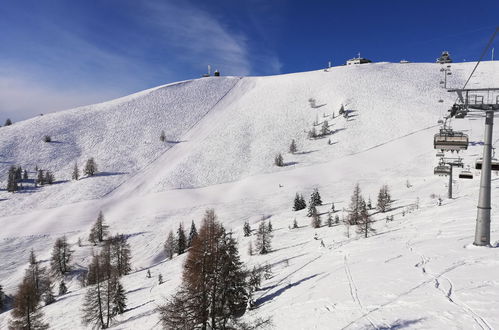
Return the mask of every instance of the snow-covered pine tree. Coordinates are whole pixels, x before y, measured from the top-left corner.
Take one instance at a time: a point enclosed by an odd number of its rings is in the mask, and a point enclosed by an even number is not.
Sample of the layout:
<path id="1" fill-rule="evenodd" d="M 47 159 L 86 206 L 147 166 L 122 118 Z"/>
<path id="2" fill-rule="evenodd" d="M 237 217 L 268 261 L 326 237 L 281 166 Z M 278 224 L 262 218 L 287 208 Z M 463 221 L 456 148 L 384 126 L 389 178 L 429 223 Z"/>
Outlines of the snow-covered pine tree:
<path id="1" fill-rule="evenodd" d="M 270 219 L 269 219 L 267 227 L 268 232 L 271 233 L 273 231 L 273 227 Z"/>
<path id="2" fill-rule="evenodd" d="M 80 172 L 77 164 L 75 161 L 72 173 L 72 180 L 78 180 L 80 176 Z"/>
<path id="3" fill-rule="evenodd" d="M 70 264 L 72 253 L 73 252 L 70 248 L 69 244 L 68 244 L 66 236 L 56 239 L 52 252 L 51 260 L 50 262 L 52 273 L 56 275 L 62 276 L 66 274 L 66 273 L 70 271 Z"/>
<path id="4" fill-rule="evenodd" d="M 321 135 L 324 136 L 328 135 L 330 133 L 328 121 L 326 119 L 323 123 L 322 127 L 321 128 Z"/>
<path id="5" fill-rule="evenodd" d="M 320 194 L 318 190 L 318 188 L 314 188 L 314 190 L 312 194 L 311 195 L 311 199 L 310 204 L 313 204 L 315 206 L 322 205 L 322 202 Z"/>
<path id="6" fill-rule="evenodd" d="M 302 198 L 297 192 L 294 199 L 294 201 L 293 210 L 296 211 L 300 210 L 304 208 L 303 205 Z"/>
<path id="7" fill-rule="evenodd" d="M 112 282 L 112 289 L 113 289 L 111 302 L 112 308 L 111 306 L 112 313 L 113 315 L 117 315 L 122 314 L 125 312 L 126 308 L 126 300 L 127 300 L 125 291 L 118 277 L 113 277 L 113 278 L 109 280 L 107 280 Z"/>
<path id="8" fill-rule="evenodd" d="M 197 230 L 194 222 L 192 219 L 192 221 L 189 234 L 187 241 L 187 247 L 189 248 L 191 247 L 194 240 L 195 239 L 197 238 Z"/>
<path id="9" fill-rule="evenodd" d="M 176 251 L 178 255 L 180 255 L 184 253 L 187 248 L 187 240 L 184 229 L 183 230 L 183 225 L 184 224 L 180 223 L 177 232 L 177 238 Z"/>
<path id="10" fill-rule="evenodd" d="M 265 221 L 262 220 L 259 225 L 256 235 L 256 243 L 255 241 L 256 248 L 259 254 L 266 254 L 270 252 L 271 250 L 271 244 L 272 234 L 268 231 L 268 227 L 266 226 Z"/>
<path id="11" fill-rule="evenodd" d="M 105 220 L 102 211 L 100 211 L 98 217 L 96 221 L 91 229 L 89 236 L 89 241 L 94 244 L 96 244 L 102 242 L 107 238 L 109 231 L 108 232 L 108 227 L 104 222 Z"/>
<path id="12" fill-rule="evenodd" d="M 89 176 L 93 176 L 97 171 L 97 165 L 93 157 L 92 157 L 88 159 L 85 165 L 84 171 L 85 175 Z"/>
<path id="13" fill-rule="evenodd" d="M 293 154 L 297 152 L 297 146 L 295 140 L 296 139 L 292 139 L 289 149 L 289 152 Z"/>
<path id="14" fill-rule="evenodd" d="M 279 167 L 285 166 L 284 165 L 283 157 L 281 153 L 278 153 L 275 158 L 274 160 L 274 164 Z"/>
<path id="15" fill-rule="evenodd" d="M 37 175 L 37 179 L 36 181 L 38 185 L 42 185 L 42 187 L 45 183 L 45 178 L 44 171 L 41 169 L 39 169 Z"/>
<path id="16" fill-rule="evenodd" d="M 64 281 L 65 280 L 62 280 L 59 285 L 59 289 L 58 292 L 59 296 L 66 294 L 68 291 L 67 287 Z"/>
<path id="17" fill-rule="evenodd" d="M 172 259 L 174 254 L 176 250 L 176 239 L 174 234 L 173 231 L 170 231 L 164 245 L 164 249 L 166 256 L 168 259 Z"/>
<path id="18" fill-rule="evenodd" d="M 243 226 L 243 233 L 245 237 L 247 237 L 251 235 L 251 227 L 248 221 L 245 221 L 244 225 Z"/>
<path id="19" fill-rule="evenodd" d="M 55 180 L 53 172 L 52 172 L 48 170 L 46 172 L 45 170 L 45 175 L 44 182 L 47 184 L 53 184 Z"/>
<path id="20" fill-rule="evenodd" d="M 314 139 L 317 138 L 317 133 L 315 127 L 314 128 L 313 126 L 311 130 L 309 130 L 308 134 L 308 138 L 310 139 Z"/>
<path id="21" fill-rule="evenodd" d="M 317 210 L 315 205 L 311 203 L 310 202 L 307 215 L 308 217 L 312 217 L 315 214 L 317 214 Z"/>

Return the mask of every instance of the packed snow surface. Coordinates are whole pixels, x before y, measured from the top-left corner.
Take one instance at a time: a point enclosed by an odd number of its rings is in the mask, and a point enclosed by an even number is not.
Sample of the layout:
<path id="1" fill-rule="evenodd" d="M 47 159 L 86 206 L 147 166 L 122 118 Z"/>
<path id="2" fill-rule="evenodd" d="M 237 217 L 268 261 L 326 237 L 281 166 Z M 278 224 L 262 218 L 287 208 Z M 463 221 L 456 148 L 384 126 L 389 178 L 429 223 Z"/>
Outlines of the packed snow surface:
<path id="1" fill-rule="evenodd" d="M 82 328 L 80 311 L 85 289 L 78 284 L 77 273 L 89 263 L 93 247 L 86 240 L 90 227 L 101 209 L 112 232 L 128 234 L 132 248 L 134 272 L 122 279 L 128 296 L 128 309 L 111 326 L 118 329 L 161 329 L 156 309 L 179 286 L 185 254 L 166 261 L 162 248 L 168 232 L 182 222 L 187 229 L 193 219 L 198 225 L 206 208 L 214 208 L 220 220 L 239 237 L 240 254 L 248 266 L 272 264 L 273 275 L 255 295 L 257 308 L 246 313 L 245 320 L 271 316 L 274 329 L 454 329 L 499 329 L 499 249 L 474 247 L 473 241 L 480 172 L 473 170 L 473 180 L 454 179 L 454 199 L 446 199 L 447 178 L 432 175 L 437 162 L 432 143 L 438 124 L 456 98 L 439 86 L 441 65 L 378 63 L 269 77 L 211 77 L 162 86 L 113 101 L 45 115 L 0 128 L 0 177 L 5 188 L 9 165 L 21 165 L 33 179 L 35 166 L 54 172 L 57 184 L 35 188 L 29 182 L 19 194 L 0 191 L 0 282 L 7 294 L 13 294 L 23 275 L 32 247 L 47 267 L 54 239 L 66 234 L 74 250 L 74 272 L 68 278 L 69 292 L 41 310 L 53 329 Z M 333 202 L 338 216 L 344 218 L 355 183 L 360 185 L 364 197 L 376 202 L 378 189 L 388 183 L 394 200 L 393 209 L 385 214 L 374 212 L 376 234 L 366 239 L 342 225 L 312 229 L 306 210 L 292 212 L 294 193 L 303 193 L 306 200 L 314 188 L 318 188 L 325 205 L 319 207 L 324 222 Z M 246 249 L 252 237 L 242 237 L 242 224 L 248 220 L 254 229 L 263 216 L 271 220 L 274 228 L 273 251 L 267 255 L 249 256 Z M 474 114 L 450 123 L 470 136 L 469 150 L 460 153 L 468 166 L 482 153 L 483 117 Z M 499 62 L 483 62 L 467 87 L 499 87 Z M 71 181 L 71 173 L 75 162 L 81 170 L 89 157 L 96 159 L 99 175 Z M 455 63 L 448 84 L 460 88 L 476 63 Z M 493 176 L 492 237 L 495 247 L 499 239 L 497 179 Z M 332 134 L 322 138 L 308 139 L 308 131 L 314 126 L 319 133 L 326 119 Z M 0 313 L 0 328 L 7 328 L 10 311 Z M 276 168 L 273 157 L 283 154 L 285 166 Z M 296 139 L 298 153 L 287 153 L 292 139 Z M 342 103 L 349 114 L 347 119 L 337 114 Z M 288 229 L 296 217 L 300 229 Z M 158 286 L 157 275 L 161 273 L 166 282 Z M 45 135 L 51 136 L 53 143 L 42 142 Z M 386 215 L 394 215 L 394 221 L 386 222 Z M 434 195 L 443 197 L 441 207 Z M 166 141 L 158 139 L 164 130 Z M 77 247 L 78 237 L 85 243 Z M 153 278 L 145 278 L 149 269 Z M 494 142 L 499 139 L 496 128 Z"/>

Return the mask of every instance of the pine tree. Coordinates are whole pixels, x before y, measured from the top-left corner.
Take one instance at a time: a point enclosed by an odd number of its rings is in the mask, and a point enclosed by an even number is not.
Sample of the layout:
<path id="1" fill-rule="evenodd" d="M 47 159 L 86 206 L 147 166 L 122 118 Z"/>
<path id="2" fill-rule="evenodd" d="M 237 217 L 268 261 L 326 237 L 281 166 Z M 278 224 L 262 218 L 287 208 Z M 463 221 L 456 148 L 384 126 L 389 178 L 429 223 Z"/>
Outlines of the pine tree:
<path id="1" fill-rule="evenodd" d="M 292 139 L 289 149 L 289 152 L 293 154 L 297 152 L 297 148 L 296 143 L 294 139 Z"/>
<path id="2" fill-rule="evenodd" d="M 375 231 L 372 227 L 373 222 L 368 212 L 367 207 L 367 206 L 364 200 L 361 200 L 360 209 L 360 217 L 358 222 L 357 223 L 357 232 L 361 234 L 363 234 L 366 239 L 370 233 L 374 233 Z"/>
<path id="3" fill-rule="evenodd" d="M 294 229 L 299 228 L 298 225 L 296 218 L 295 218 L 293 222 L 293 224 L 292 228 Z"/>
<path id="4" fill-rule="evenodd" d="M 126 300 L 127 300 L 125 291 L 119 279 L 120 278 L 114 278 L 111 280 L 113 283 L 113 288 L 111 304 L 112 304 L 112 315 L 117 315 L 122 314 L 125 312 L 126 308 Z"/>
<path id="5" fill-rule="evenodd" d="M 312 203 L 310 203 L 309 206 L 307 215 L 308 217 L 312 217 L 315 214 L 317 214 L 317 210 L 314 204 Z"/>
<path id="6" fill-rule="evenodd" d="M 391 197 L 389 192 L 389 188 L 387 185 L 383 185 L 380 189 L 380 190 L 378 194 L 378 198 L 377 209 L 383 213 L 390 209 L 391 201 Z"/>
<path id="7" fill-rule="evenodd" d="M 35 289 L 37 302 L 39 302 L 43 295 L 48 291 L 51 284 L 50 279 L 45 267 L 40 266 L 33 249 L 30 252 L 28 269 L 26 270 L 25 277 L 26 278 L 33 283 Z"/>
<path id="8" fill-rule="evenodd" d="M 370 196 L 369 196 L 367 204 L 367 207 L 370 211 L 372 208 L 372 204 Z"/>
<path id="9" fill-rule="evenodd" d="M 26 181 L 28 180 L 28 173 L 26 169 L 25 169 L 23 173 L 23 180 Z"/>
<path id="10" fill-rule="evenodd" d="M 168 259 L 172 259 L 174 254 L 176 250 L 176 240 L 172 230 L 170 231 L 168 235 L 167 239 L 164 245 L 164 250 L 166 255 Z"/>
<path id="11" fill-rule="evenodd" d="M 305 208 L 306 208 L 306 203 L 302 195 L 299 195 L 297 192 L 295 196 L 293 210 L 296 211 L 301 210 Z"/>
<path id="12" fill-rule="evenodd" d="M 75 161 L 72 173 L 72 180 L 78 180 L 80 176 L 80 174 L 78 166 L 76 162 Z"/>
<path id="13" fill-rule="evenodd" d="M 327 222 L 327 226 L 330 227 L 334 226 L 333 225 L 333 220 L 332 216 L 330 212 L 328 212 L 328 216 L 326 222 Z"/>
<path id="14" fill-rule="evenodd" d="M 178 255 L 180 255 L 184 253 L 187 248 L 187 239 L 183 227 L 182 223 L 180 223 L 177 232 L 177 238 L 176 251 Z"/>
<path id="15" fill-rule="evenodd" d="M 328 135 L 330 133 L 328 121 L 326 119 L 323 123 L 321 130 L 321 135 L 324 136 Z"/>
<path id="16" fill-rule="evenodd" d="M 312 227 L 315 228 L 320 228 L 321 224 L 321 218 L 317 211 L 315 210 L 315 206 L 314 208 L 315 212 L 312 215 Z"/>
<path id="17" fill-rule="evenodd" d="M 340 220 L 338 215 L 335 215 L 334 222 L 335 224 L 339 224 L 339 220 Z"/>
<path id="18" fill-rule="evenodd" d="M 8 176 L 7 191 L 10 192 L 16 192 L 18 189 L 18 181 L 16 178 L 16 168 L 15 166 L 11 166 L 9 169 Z"/>
<path id="19" fill-rule="evenodd" d="M 89 176 L 93 176 L 97 171 L 97 165 L 93 157 L 88 159 L 85 165 L 84 171 L 85 175 Z"/>
<path id="20" fill-rule="evenodd" d="M 191 247 L 193 242 L 196 238 L 198 234 L 197 235 L 197 230 L 194 221 L 192 221 L 190 230 L 189 235 L 187 241 L 187 247 L 189 248 Z"/>
<path id="21" fill-rule="evenodd" d="M 223 227 L 217 220 L 213 210 L 207 210 L 200 229 L 198 238 L 193 243 L 185 261 L 181 288 L 165 305 L 160 307 L 160 317 L 164 327 L 168 329 L 228 329 L 230 323 L 234 318 L 243 314 L 247 304 L 248 296 L 246 280 L 246 273 L 239 258 L 236 241 L 232 237 L 231 233 L 227 233 Z"/>
<path id="22" fill-rule="evenodd" d="M 40 330 L 49 329 L 49 324 L 42 322 L 43 314 L 39 308 L 39 303 L 40 297 L 37 292 L 36 287 L 32 277 L 25 276 L 14 297 L 14 307 L 11 313 L 13 318 L 9 321 L 9 329 L 15 330 L 20 329 L 33 329 Z"/>
<path id="23" fill-rule="evenodd" d="M 62 280 L 59 285 L 59 290 L 58 292 L 59 296 L 66 294 L 68 291 L 67 287 L 64 281 L 65 280 Z"/>
<path id="24" fill-rule="evenodd" d="M 271 233 L 273 231 L 273 227 L 270 219 L 269 219 L 267 227 L 268 232 Z"/>
<path id="25" fill-rule="evenodd" d="M 55 302 L 55 297 L 54 297 L 52 285 L 49 285 L 49 286 L 43 297 L 43 302 L 44 300 L 45 305 L 49 305 Z"/>
<path id="26" fill-rule="evenodd" d="M 39 169 L 37 174 L 37 178 L 36 180 L 37 184 L 43 186 L 45 183 L 45 178 L 44 171 L 41 169 Z"/>
<path id="27" fill-rule="evenodd" d="M 354 191 L 351 198 L 351 202 L 349 207 L 348 220 L 349 225 L 357 225 L 361 220 L 362 215 L 361 214 L 361 207 L 364 200 L 361 194 L 361 192 L 359 184 L 356 184 Z"/>
<path id="28" fill-rule="evenodd" d="M 161 142 L 165 142 L 166 138 L 164 130 L 162 130 L 160 136 L 160 140 Z"/>
<path id="29" fill-rule="evenodd" d="M 60 275 L 64 275 L 70 271 L 70 264 L 72 253 L 73 252 L 70 248 L 65 235 L 61 238 L 57 238 L 54 245 L 51 258 L 51 269 L 53 274 Z"/>
<path id="30" fill-rule="evenodd" d="M 265 225 L 265 221 L 262 220 L 259 225 L 256 235 L 256 248 L 259 254 L 266 254 L 270 252 L 271 250 L 271 244 L 272 234 L 268 231 L 268 227 Z"/>
<path id="31" fill-rule="evenodd" d="M 309 139 L 313 139 L 317 138 L 317 133 L 315 127 L 311 127 L 313 128 L 308 132 L 308 135 Z"/>
<path id="32" fill-rule="evenodd" d="M 163 278 L 162 274 L 159 274 L 158 277 L 158 285 L 164 284 L 163 283 Z"/>
<path id="33" fill-rule="evenodd" d="M 344 105 L 342 104 L 339 111 L 339 115 L 341 115 L 345 113 Z"/>
<path id="34" fill-rule="evenodd" d="M 151 278 L 151 276 L 152 278 L 151 273 L 149 268 L 146 273 L 146 277 L 149 278 Z"/>
<path id="35" fill-rule="evenodd" d="M 96 244 L 102 242 L 107 238 L 108 234 L 108 227 L 104 222 L 104 217 L 102 211 L 100 211 L 97 219 L 94 225 L 91 229 L 89 236 L 89 241 L 94 244 Z"/>
<path id="36" fill-rule="evenodd" d="M 335 206 L 333 202 L 331 208 L 331 209 L 334 214 L 335 211 Z"/>
<path id="37" fill-rule="evenodd" d="M 245 237 L 247 237 L 251 235 L 251 227 L 248 221 L 245 221 L 244 225 L 243 226 L 243 232 Z"/>
<path id="38" fill-rule="evenodd" d="M 111 260 L 118 277 L 120 277 L 129 274 L 131 270 L 131 249 L 129 244 L 125 235 L 119 234 L 109 239 L 108 242 L 110 245 Z"/>
<path id="39" fill-rule="evenodd" d="M 5 122 L 4 126 L 8 126 L 12 125 L 12 122 L 10 118 L 7 118 Z"/>
<path id="40" fill-rule="evenodd" d="M 55 180 L 54 175 L 52 172 L 47 170 L 46 172 L 45 170 L 45 173 L 44 182 L 48 184 L 53 184 Z"/>
<path id="41" fill-rule="evenodd" d="M 322 205 L 322 202 L 320 194 L 317 188 L 314 188 L 314 190 L 311 196 L 310 204 L 313 204 L 315 206 Z"/>
<path id="42" fill-rule="evenodd" d="M 277 154 L 274 160 L 274 164 L 277 166 L 281 167 L 285 165 L 284 164 L 283 158 L 281 153 Z"/>

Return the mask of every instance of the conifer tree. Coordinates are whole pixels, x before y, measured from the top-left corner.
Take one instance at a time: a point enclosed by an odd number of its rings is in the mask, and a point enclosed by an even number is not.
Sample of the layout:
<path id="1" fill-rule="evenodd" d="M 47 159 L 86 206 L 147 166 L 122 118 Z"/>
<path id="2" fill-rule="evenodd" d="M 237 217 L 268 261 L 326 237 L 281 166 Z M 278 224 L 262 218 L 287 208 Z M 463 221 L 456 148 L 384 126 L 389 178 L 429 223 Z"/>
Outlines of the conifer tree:
<path id="1" fill-rule="evenodd" d="M 356 184 L 354 191 L 351 198 L 351 202 L 349 207 L 349 211 L 347 220 L 350 226 L 351 225 L 357 225 L 361 220 L 362 215 L 361 212 L 361 208 L 364 202 L 365 205 L 365 203 L 363 197 L 362 197 L 360 188 L 359 184 Z"/>
<path id="2" fill-rule="evenodd" d="M 58 293 L 59 295 L 63 295 L 67 293 L 68 291 L 67 287 L 64 281 L 65 280 L 62 280 L 59 285 L 59 289 Z"/>
<path id="3" fill-rule="evenodd" d="M 271 233 L 273 231 L 273 227 L 270 219 L 269 219 L 267 227 L 268 232 Z"/>
<path id="4" fill-rule="evenodd" d="M 41 169 L 39 169 L 37 175 L 37 184 L 43 186 L 45 183 L 45 178 L 44 171 Z"/>
<path id="5" fill-rule="evenodd" d="M 77 164 L 75 161 L 72 173 L 72 180 L 78 180 L 80 176 L 80 172 Z"/>
<path id="6" fill-rule="evenodd" d="M 342 104 L 339 111 L 339 115 L 341 115 L 345 113 L 344 105 Z"/>
<path id="7" fill-rule="evenodd" d="M 10 192 L 16 192 L 18 189 L 18 181 L 16 178 L 16 168 L 15 166 L 11 166 L 9 169 L 8 176 L 7 191 Z"/>
<path id="8" fill-rule="evenodd" d="M 297 148 L 296 143 L 294 139 L 292 139 L 289 149 L 289 152 L 293 154 L 297 152 Z"/>
<path id="9" fill-rule="evenodd" d="M 312 217 L 315 214 L 317 214 L 317 210 L 314 204 L 312 203 L 310 203 L 309 206 L 307 215 L 308 217 Z"/>
<path id="10" fill-rule="evenodd" d="M 151 274 L 150 269 L 148 269 L 146 275 L 147 278 L 151 278 Z"/>
<path id="11" fill-rule="evenodd" d="M 314 190 L 311 196 L 310 204 L 313 204 L 315 206 L 322 205 L 322 202 L 320 194 L 318 190 L 318 188 L 314 188 Z"/>
<path id="12" fill-rule="evenodd" d="M 116 271 L 118 277 L 120 277 L 129 274 L 131 270 L 131 249 L 126 236 L 121 234 L 119 234 L 109 239 L 110 248 L 112 263 Z"/>
<path id="13" fill-rule="evenodd" d="M 14 297 L 14 307 L 11 313 L 12 318 L 9 322 L 9 329 L 32 329 L 41 330 L 48 329 L 49 325 L 43 322 L 43 314 L 39 308 L 39 302 L 40 298 L 32 278 L 28 276 L 25 276 Z"/>
<path id="14" fill-rule="evenodd" d="M 333 225 L 333 220 L 332 216 L 330 212 L 328 212 L 328 216 L 326 222 L 327 222 L 327 226 L 330 227 L 334 226 Z"/>
<path id="15" fill-rule="evenodd" d="M 5 307 L 5 293 L 3 292 L 3 288 L 1 284 L 0 285 L 0 312 L 2 312 Z"/>
<path id="16" fill-rule="evenodd" d="M 158 277 L 158 285 L 164 284 L 163 283 L 163 278 L 162 274 L 159 274 Z"/>
<path id="17" fill-rule="evenodd" d="M 366 239 L 370 233 L 374 233 L 376 231 L 372 227 L 373 220 L 371 218 L 368 211 L 367 206 L 364 200 L 361 200 L 360 209 L 360 217 L 358 222 L 357 223 L 357 232 L 364 235 Z"/>
<path id="18" fill-rule="evenodd" d="M 4 126 L 8 126 L 12 125 L 12 122 L 10 118 L 7 118 L 5 122 Z"/>
<path id="19" fill-rule="evenodd" d="M 31 250 L 30 252 L 28 269 L 26 271 L 25 278 L 28 278 L 34 286 L 36 294 L 37 302 L 39 302 L 42 297 L 49 288 L 51 284 L 49 276 L 47 273 L 46 268 L 41 266 L 35 255 L 34 250 Z"/>
<path id="20" fill-rule="evenodd" d="M 387 211 L 390 207 L 391 203 L 391 197 L 389 192 L 389 188 L 387 185 L 383 185 L 380 189 L 379 193 L 378 194 L 378 198 L 377 209 L 383 213 Z"/>
<path id="21" fill-rule="evenodd" d="M 266 226 L 265 221 L 262 220 L 259 225 L 256 235 L 256 248 L 259 254 L 266 254 L 270 252 L 271 250 L 271 243 L 272 235 L 268 230 L 268 226 Z"/>
<path id="22" fill-rule="evenodd" d="M 88 159 L 85 165 L 84 171 L 85 175 L 90 176 L 94 176 L 97 171 L 97 165 L 93 157 L 92 157 Z"/>
<path id="23" fill-rule="evenodd" d="M 25 169 L 24 168 L 23 176 L 23 180 L 26 181 L 29 179 L 27 170 Z"/>
<path id="24" fill-rule="evenodd" d="M 180 255 L 184 253 L 187 248 L 187 240 L 184 229 L 183 230 L 183 225 L 184 224 L 180 223 L 177 232 L 177 238 L 176 251 L 178 255 Z"/>
<path id="25" fill-rule="evenodd" d="M 165 142 L 166 138 L 164 130 L 162 130 L 160 136 L 160 140 L 161 142 Z"/>
<path id="26" fill-rule="evenodd" d="M 251 227 L 248 221 L 245 221 L 244 225 L 243 226 L 243 232 L 245 237 L 247 237 L 251 235 Z"/>
<path id="27" fill-rule="evenodd" d="M 107 238 L 109 231 L 108 232 L 108 227 L 104 222 L 105 220 L 102 211 L 100 211 L 97 219 L 94 225 L 91 229 L 89 236 L 89 241 L 94 244 L 96 244 L 102 242 Z"/>
<path id="28" fill-rule="evenodd" d="M 317 138 L 317 133 L 315 127 L 311 127 L 313 128 L 308 132 L 308 135 L 309 139 L 313 139 Z"/>
<path id="29" fill-rule="evenodd" d="M 112 302 L 111 300 L 112 308 L 112 314 L 115 315 L 123 314 L 125 312 L 126 308 L 126 300 L 127 300 L 125 291 L 118 277 L 111 279 L 113 283 Z"/>
<path id="30" fill-rule="evenodd" d="M 321 135 L 324 136 L 328 135 L 330 133 L 328 121 L 326 119 L 323 123 L 321 130 Z"/>
<path id="31" fill-rule="evenodd" d="M 315 228 L 320 228 L 321 224 L 321 218 L 316 209 L 314 207 L 315 212 L 313 213 L 312 214 L 312 227 Z"/>
<path id="32" fill-rule="evenodd" d="M 64 275 L 70 271 L 70 264 L 72 253 L 73 252 L 70 248 L 66 236 L 56 239 L 52 252 L 51 261 L 50 263 L 53 274 L 60 275 Z"/>
<path id="33" fill-rule="evenodd" d="M 194 221 L 192 221 L 190 230 L 189 235 L 187 241 L 187 247 L 189 248 L 191 247 L 193 242 L 196 238 L 198 234 L 197 231 Z"/>
<path id="34" fill-rule="evenodd" d="M 43 302 L 44 300 L 45 305 L 49 305 L 55 302 L 55 297 L 54 297 L 52 285 L 49 285 L 49 286 L 43 297 Z"/>
<path id="35" fill-rule="evenodd" d="M 54 175 L 52 172 L 47 170 L 48 171 L 45 171 L 44 183 L 45 182 L 47 184 L 53 184 L 55 180 Z"/>
<path id="36" fill-rule="evenodd" d="M 298 225 L 296 218 L 295 218 L 293 222 L 293 224 L 292 228 L 294 229 L 299 228 Z"/>
<path id="37" fill-rule="evenodd" d="M 283 158 L 281 153 L 277 154 L 274 160 L 274 164 L 277 166 L 281 167 L 285 165 L 284 164 Z"/>
<path id="38" fill-rule="evenodd" d="M 300 195 L 297 193 L 296 193 L 294 201 L 293 210 L 296 211 L 301 210 L 305 208 L 306 208 L 306 203 L 302 195 Z"/>
<path id="39" fill-rule="evenodd" d="M 335 224 L 339 224 L 339 222 L 340 220 L 338 215 L 335 215 L 334 222 Z"/>
<path id="40" fill-rule="evenodd" d="M 167 239 L 164 245 L 164 250 L 166 255 L 168 259 L 172 259 L 174 254 L 176 250 L 176 240 L 172 230 L 170 231 L 168 235 Z"/>

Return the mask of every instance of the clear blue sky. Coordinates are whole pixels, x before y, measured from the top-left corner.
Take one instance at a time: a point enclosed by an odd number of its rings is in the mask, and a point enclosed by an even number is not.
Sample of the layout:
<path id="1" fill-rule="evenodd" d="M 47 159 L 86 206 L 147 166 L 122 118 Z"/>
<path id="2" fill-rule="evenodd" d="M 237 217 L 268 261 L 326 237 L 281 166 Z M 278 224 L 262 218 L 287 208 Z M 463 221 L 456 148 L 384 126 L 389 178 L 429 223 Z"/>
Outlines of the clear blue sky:
<path id="1" fill-rule="evenodd" d="M 499 23 L 499 0 L 453 1 L 347 1 L 221 0 L 202 1 L 128 0 L 30 0 L 16 1 L 0 0 L 0 120 L 6 117 L 18 120 L 38 114 L 109 99 L 170 82 L 198 77 L 206 71 L 207 63 L 218 69 L 225 75 L 265 75 L 313 70 L 324 67 L 330 59 L 336 66 L 359 53 L 375 61 L 399 61 L 403 59 L 419 62 L 433 62 L 442 50 L 449 50 L 456 62 L 476 60 L 494 29 Z M 499 37 L 495 44 L 499 58 Z"/>

